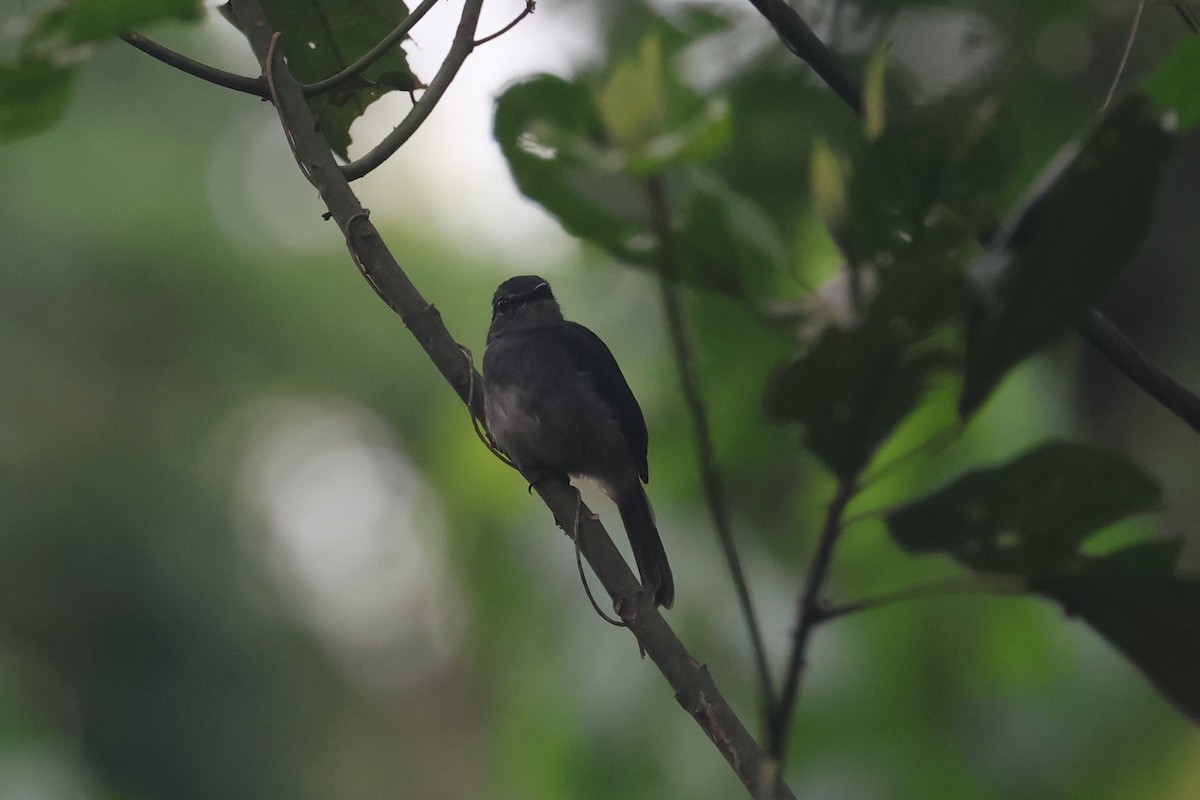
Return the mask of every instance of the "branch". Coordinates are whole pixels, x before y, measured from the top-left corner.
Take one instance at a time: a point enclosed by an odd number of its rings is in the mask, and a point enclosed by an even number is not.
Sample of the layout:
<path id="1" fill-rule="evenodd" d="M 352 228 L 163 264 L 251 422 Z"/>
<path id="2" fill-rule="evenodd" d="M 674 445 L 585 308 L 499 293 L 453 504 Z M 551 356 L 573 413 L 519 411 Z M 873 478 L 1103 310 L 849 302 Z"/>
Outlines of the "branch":
<path id="1" fill-rule="evenodd" d="M 856 613 L 882 608 L 898 603 L 938 596 L 957 594 L 987 594 L 1009 596 L 1026 594 L 1029 590 L 1025 581 L 1018 576 L 994 575 L 966 578 L 952 578 L 914 586 L 825 609 L 822 615 L 822 622 Z"/>
<path id="2" fill-rule="evenodd" d="M 354 261 L 380 297 L 399 314 L 439 370 L 464 401 L 472 399 L 472 413 L 482 420 L 482 398 L 471 388 L 483 385 L 444 325 L 438 312 L 424 299 L 392 256 L 341 172 L 304 99 L 303 90 L 273 51 L 274 36 L 258 0 L 232 0 L 233 12 L 270 80 L 276 109 L 301 171 L 318 191 L 331 216 L 341 228 Z M 689 711 L 755 798 L 794 798 L 779 777 L 777 765 L 765 755 L 724 699 L 705 667 L 687 651 L 647 596 L 600 523 L 579 505 L 577 493 L 564 481 L 543 481 L 535 487 L 562 529 L 571 531 L 580 510 L 580 549 L 611 596 L 622 619 L 673 688 L 680 704 Z"/>
<path id="3" fill-rule="evenodd" d="M 740 609 L 750 637 L 765 709 L 769 715 L 774 706 L 774 689 L 762 635 L 732 532 L 714 452 L 706 408 L 695 369 L 692 349 L 686 332 L 680 300 L 675 284 L 676 273 L 672 243 L 671 211 L 662 180 L 656 176 L 647 182 L 647 191 L 653 226 L 659 242 L 660 278 L 661 297 L 667 319 L 669 335 L 683 393 L 691 417 L 696 441 L 700 475 L 710 515 L 732 578 Z"/>
<path id="4" fill-rule="evenodd" d="M 842 517 L 846 507 L 854 496 L 856 488 L 852 480 L 842 478 L 828 507 L 825 520 L 800 600 L 792 651 L 790 655 L 780 699 L 771 720 L 768 738 L 768 751 L 773 758 L 782 761 L 784 747 L 798 698 L 800 682 L 806 663 L 807 646 L 812 632 L 817 624 L 825 620 L 825 610 L 821 604 L 821 594 L 828 576 L 835 545 L 842 529 Z"/>
<path id="5" fill-rule="evenodd" d="M 1137 386 L 1186 423 L 1196 432 L 1200 434 L 1200 398 L 1151 363 L 1137 347 L 1110 321 L 1094 308 L 1078 328 L 1079 333 L 1103 355 L 1108 361 Z"/>
<path id="6" fill-rule="evenodd" d="M 412 136 L 433 110 L 465 61 L 476 45 L 474 37 L 483 0 L 466 0 L 460 22 L 452 44 L 436 75 L 409 113 L 391 133 L 366 155 L 340 168 L 347 181 L 356 180 L 371 172 L 389 158 Z"/>
<path id="7" fill-rule="evenodd" d="M 496 32 L 475 41 L 475 47 L 489 42 L 502 36 L 513 28 L 527 17 L 535 12 L 536 8 L 536 0 L 526 0 L 525 8 L 511 21 Z"/>
<path id="8" fill-rule="evenodd" d="M 1116 93 L 1121 78 L 1125 71 L 1132 48 L 1135 42 L 1145 8 L 1148 0 L 1139 0 L 1128 37 L 1111 84 L 1100 110 L 1101 114 L 1108 109 Z"/>
<path id="9" fill-rule="evenodd" d="M 156 59 L 183 72 L 221 87 L 256 96 L 265 99 L 268 94 L 263 78 L 252 78 L 225 71 L 182 55 L 135 32 L 126 32 L 119 35 L 120 39 Z"/>
<path id="10" fill-rule="evenodd" d="M 359 76 L 395 46 L 432 8 L 439 0 L 425 0 L 415 9 L 395 28 L 374 47 L 353 63 L 337 73 L 318 82 L 302 86 L 305 96 L 315 96 L 335 89 Z"/>
<path id="11" fill-rule="evenodd" d="M 1200 36 L 1200 22 L 1188 4 L 1187 0 L 1170 0 L 1170 4 L 1174 7 L 1192 33 Z"/>
<path id="12" fill-rule="evenodd" d="M 861 115 L 863 110 L 862 92 L 857 80 L 852 76 L 839 59 L 816 35 L 793 8 L 783 0 L 750 0 L 757 10 L 766 18 L 789 51 L 808 64 L 825 83 L 857 114 Z"/>

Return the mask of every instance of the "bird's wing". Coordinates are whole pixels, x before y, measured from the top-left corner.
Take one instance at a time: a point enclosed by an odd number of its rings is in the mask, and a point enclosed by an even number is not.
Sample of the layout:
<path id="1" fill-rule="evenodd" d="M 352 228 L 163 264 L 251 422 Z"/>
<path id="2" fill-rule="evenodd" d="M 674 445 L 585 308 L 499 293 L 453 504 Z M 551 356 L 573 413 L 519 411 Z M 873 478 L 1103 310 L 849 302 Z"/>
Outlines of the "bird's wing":
<path id="1" fill-rule="evenodd" d="M 591 377 L 594 386 L 604 400 L 612 409 L 634 456 L 642 481 L 648 483 L 648 432 L 642 412 L 615 359 L 608 348 L 598 336 L 585 327 L 573 322 L 566 322 L 564 326 L 565 340 L 577 369 Z"/>

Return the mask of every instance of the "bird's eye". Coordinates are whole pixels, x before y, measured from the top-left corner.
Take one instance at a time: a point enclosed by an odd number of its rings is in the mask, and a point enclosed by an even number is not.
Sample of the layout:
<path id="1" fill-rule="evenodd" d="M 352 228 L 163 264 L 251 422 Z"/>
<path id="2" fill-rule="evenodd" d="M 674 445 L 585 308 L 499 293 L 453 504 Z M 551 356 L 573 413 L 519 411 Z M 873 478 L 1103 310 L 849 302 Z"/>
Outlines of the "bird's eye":
<path id="1" fill-rule="evenodd" d="M 495 301 L 495 310 L 500 311 L 504 309 L 508 305 L 509 301 L 507 298 L 500 298 Z"/>

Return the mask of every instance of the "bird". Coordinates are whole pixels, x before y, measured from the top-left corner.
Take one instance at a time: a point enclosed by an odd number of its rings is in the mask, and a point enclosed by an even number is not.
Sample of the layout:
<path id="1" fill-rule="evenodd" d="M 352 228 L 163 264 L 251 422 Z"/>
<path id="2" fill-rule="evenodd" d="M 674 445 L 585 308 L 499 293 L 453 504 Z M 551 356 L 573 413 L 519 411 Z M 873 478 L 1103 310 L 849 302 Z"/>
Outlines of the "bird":
<path id="1" fill-rule="evenodd" d="M 675 592 L 673 577 L 644 485 L 648 480 L 648 431 L 642 411 L 610 350 L 596 334 L 582 325 L 566 320 L 547 280 L 535 275 L 520 275 L 502 282 L 495 292 L 483 361 L 484 412 L 487 428 L 494 444 L 510 459 L 532 486 L 551 476 L 585 477 L 594 481 L 614 501 L 627 534 L 644 590 L 658 607 L 671 608 Z"/>

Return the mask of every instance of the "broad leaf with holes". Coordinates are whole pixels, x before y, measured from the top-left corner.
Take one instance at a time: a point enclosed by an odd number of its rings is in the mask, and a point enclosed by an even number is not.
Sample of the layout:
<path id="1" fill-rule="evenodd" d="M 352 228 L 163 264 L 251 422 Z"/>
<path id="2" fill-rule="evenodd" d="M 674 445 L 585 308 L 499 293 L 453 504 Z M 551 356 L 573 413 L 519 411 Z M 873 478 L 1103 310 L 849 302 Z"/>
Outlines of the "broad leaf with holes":
<path id="1" fill-rule="evenodd" d="M 295 77 L 302 83 L 313 83 L 336 74 L 353 63 L 377 44 L 391 30 L 400 24 L 408 14 L 407 6 L 399 0 L 261 0 L 273 28 L 281 32 L 280 46 Z M 376 100 L 391 91 L 414 91 L 424 86 L 410 69 L 404 51 L 398 44 L 351 82 L 330 92 L 309 99 L 309 104 L 333 150 L 345 159 L 351 140 L 349 131 L 352 123 Z"/>
<path id="2" fill-rule="evenodd" d="M 1051 441 L 1005 465 L 968 473 L 946 487 L 889 514 L 886 522 L 893 538 L 911 553 L 943 553 L 978 572 L 1019 577 L 1028 589 L 1058 602 L 1070 614 L 1084 620 L 1116 646 L 1174 703 L 1192 719 L 1200 722 L 1200 580 L 1176 573 L 1178 541 L 1145 541 L 1099 557 L 1082 552 L 1085 541 L 1098 531 L 1131 516 L 1152 510 L 1158 503 L 1160 489 L 1154 481 L 1119 455 L 1081 444 Z"/>

